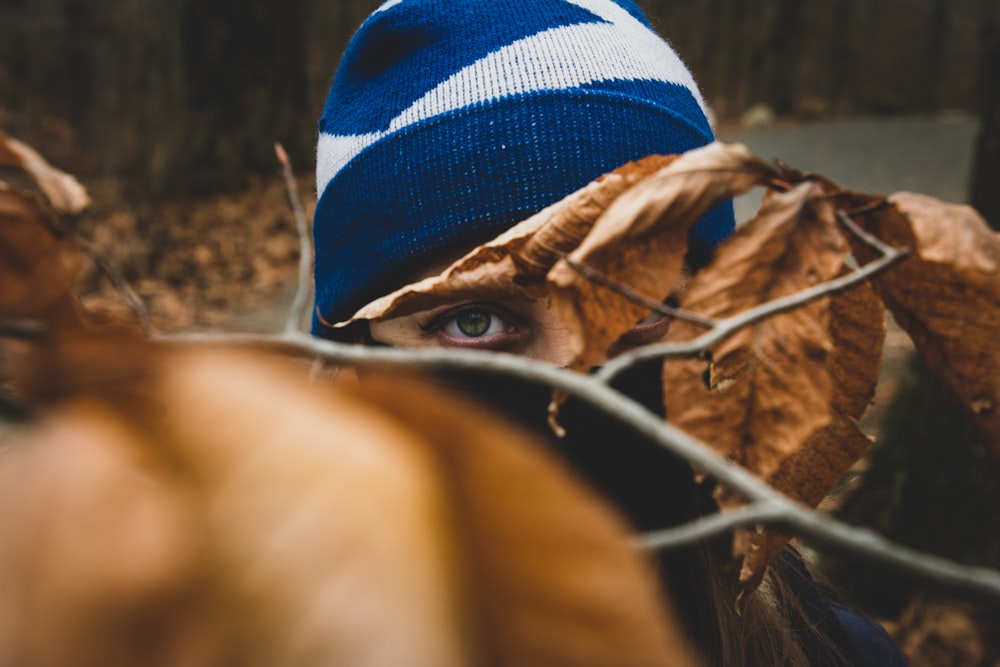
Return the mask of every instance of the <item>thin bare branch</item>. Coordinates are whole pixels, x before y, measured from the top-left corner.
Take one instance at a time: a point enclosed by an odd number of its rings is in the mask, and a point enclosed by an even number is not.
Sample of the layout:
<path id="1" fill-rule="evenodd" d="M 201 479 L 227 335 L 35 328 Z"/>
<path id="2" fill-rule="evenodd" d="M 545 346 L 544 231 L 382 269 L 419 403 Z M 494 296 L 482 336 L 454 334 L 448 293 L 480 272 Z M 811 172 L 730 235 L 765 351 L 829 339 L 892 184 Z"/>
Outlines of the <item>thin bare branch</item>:
<path id="1" fill-rule="evenodd" d="M 152 325 L 148 309 L 143 301 L 124 277 L 105 256 L 86 240 L 75 235 L 75 241 L 84 253 L 109 280 L 114 288 L 127 302 L 136 316 L 143 331 L 148 334 L 152 334 Z"/>
<path id="2" fill-rule="evenodd" d="M 706 328 L 711 328 L 717 325 L 717 320 L 668 305 L 650 298 L 610 278 L 586 265 L 571 259 L 564 253 L 560 253 L 561 259 L 573 270 L 594 283 L 603 286 L 633 302 L 648 308 L 653 312 L 678 320 L 687 321 Z"/>
<path id="3" fill-rule="evenodd" d="M 47 333 L 47 328 L 43 322 L 35 320 L 11 319 L 0 319 L 0 338 L 5 338 L 21 340 L 34 341 L 43 337 Z"/>
<path id="4" fill-rule="evenodd" d="M 282 167 L 283 176 L 296 224 L 297 233 L 300 243 L 299 271 L 296 293 L 284 327 L 286 333 L 300 330 L 309 313 L 311 297 L 310 293 L 312 284 L 310 275 L 313 259 L 313 253 L 307 221 L 290 161 L 286 152 L 281 143 L 275 143 L 275 152 L 278 160 Z"/>
<path id="5" fill-rule="evenodd" d="M 676 527 L 647 532 L 640 535 L 637 542 L 638 546 L 649 549 L 671 549 L 689 545 L 720 535 L 739 527 L 761 524 L 773 524 L 782 520 L 785 516 L 785 508 L 771 503 L 764 502 L 751 504 L 735 509 L 706 516 Z"/>
<path id="6" fill-rule="evenodd" d="M 682 358 L 698 356 L 743 329 L 775 315 L 793 310 L 821 298 L 850 289 L 890 268 L 909 256 L 909 251 L 888 246 L 875 239 L 877 248 L 883 252 L 883 256 L 859 269 L 841 277 L 814 286 L 791 295 L 765 303 L 732 317 L 719 321 L 713 329 L 690 341 L 651 345 L 624 353 L 608 361 L 594 376 L 607 383 L 626 369 L 643 361 L 655 358 Z M 867 243 L 866 234 L 861 229 L 862 237 Z M 851 223 L 852 230 L 858 228 Z"/>
<path id="7" fill-rule="evenodd" d="M 863 215 L 889 207 L 891 204 L 885 199 L 878 199 L 869 203 L 859 207 L 845 211 L 846 215 L 853 217 Z M 839 195 L 844 194 L 842 190 L 841 192 L 836 192 L 829 195 L 831 198 L 835 198 Z"/>
<path id="8" fill-rule="evenodd" d="M 31 406 L 27 404 L 21 396 L 8 387 L 0 385 L 0 441 L 5 436 L 13 432 L 14 428 L 18 422 L 28 418 L 32 415 L 32 411 Z"/>
<path id="9" fill-rule="evenodd" d="M 959 564 L 936 555 L 915 550 L 892 542 L 871 529 L 845 524 L 816 512 L 802 511 L 782 519 L 779 523 L 788 527 L 791 532 L 811 540 L 815 545 L 875 561 L 958 592 L 1000 599 L 1000 571 Z"/>
<path id="10" fill-rule="evenodd" d="M 818 514 L 782 495 L 744 469 L 726 460 L 704 443 L 668 423 L 639 404 L 604 384 L 593 376 L 584 376 L 547 364 L 515 355 L 474 350 L 373 348 L 316 339 L 298 332 L 279 336 L 240 334 L 193 334 L 161 336 L 156 339 L 165 344 L 220 346 L 245 345 L 307 358 L 321 357 L 336 363 L 384 367 L 477 369 L 544 383 L 573 395 L 634 429 L 639 433 L 686 460 L 750 502 L 767 508 L 767 519 L 819 544 L 892 566 L 911 574 L 961 592 L 987 596 L 1000 600 L 1000 572 L 961 565 L 890 542 L 873 531 L 847 525 Z M 727 520 L 711 519 L 712 531 L 728 530 Z"/>
<path id="11" fill-rule="evenodd" d="M 724 534 L 736 528 L 758 525 L 779 526 L 826 548 L 881 562 L 963 593 L 996 596 L 1000 593 L 1000 572 L 984 568 L 961 565 L 933 555 L 913 550 L 891 542 L 872 530 L 844 524 L 816 512 L 805 510 L 790 514 L 788 507 L 769 502 L 758 502 L 736 509 L 703 517 L 677 527 L 644 533 L 637 539 L 637 546 L 649 549 L 674 549 Z"/>
<path id="12" fill-rule="evenodd" d="M 874 249 L 878 250 L 884 258 L 901 250 L 885 243 L 880 239 L 864 230 L 853 220 L 852 215 L 841 210 L 836 210 L 836 218 L 852 233 Z M 866 210 L 877 210 L 873 207 L 870 207 Z"/>

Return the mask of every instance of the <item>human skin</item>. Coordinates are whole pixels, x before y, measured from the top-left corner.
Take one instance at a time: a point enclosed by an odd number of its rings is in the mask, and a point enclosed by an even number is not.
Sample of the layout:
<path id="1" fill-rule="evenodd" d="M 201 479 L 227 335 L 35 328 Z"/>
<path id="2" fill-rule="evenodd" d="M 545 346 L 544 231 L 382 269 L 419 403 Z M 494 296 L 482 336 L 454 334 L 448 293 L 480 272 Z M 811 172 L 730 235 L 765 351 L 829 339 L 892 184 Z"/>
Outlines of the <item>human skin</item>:
<path id="1" fill-rule="evenodd" d="M 490 294 L 489 298 L 470 298 L 459 301 L 445 301 L 421 312 L 369 323 L 370 336 L 374 341 L 396 347 L 435 347 L 477 349 L 512 353 L 561 366 L 568 364 L 572 356 L 570 349 L 570 332 L 547 300 L 529 300 L 515 294 L 513 290 L 509 296 Z M 666 334 L 672 318 L 654 313 L 641 321 L 617 342 L 609 357 L 629 349 L 658 341 Z M 422 278 L 439 273 L 442 267 L 436 266 L 417 277 Z M 675 291 L 675 296 L 680 293 L 686 280 L 682 280 Z"/>

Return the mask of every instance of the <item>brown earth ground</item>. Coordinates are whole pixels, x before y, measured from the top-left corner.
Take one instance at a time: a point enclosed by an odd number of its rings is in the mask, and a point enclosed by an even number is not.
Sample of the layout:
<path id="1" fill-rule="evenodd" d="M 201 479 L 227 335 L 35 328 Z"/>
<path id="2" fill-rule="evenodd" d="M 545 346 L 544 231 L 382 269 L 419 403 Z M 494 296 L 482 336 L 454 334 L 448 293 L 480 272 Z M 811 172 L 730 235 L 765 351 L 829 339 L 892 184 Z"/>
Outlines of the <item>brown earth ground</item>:
<path id="1" fill-rule="evenodd" d="M 286 188 L 279 174 L 272 179 L 254 178 L 244 190 L 195 199 L 158 204 L 129 204 L 116 183 L 107 180 L 89 185 L 95 203 L 78 225 L 82 235 L 119 270 L 147 306 L 155 330 L 164 332 L 206 330 L 272 331 L 280 328 L 297 278 L 300 243 Z M 88 307 L 114 311 L 128 310 L 128 304 L 96 268 L 85 277 L 85 302 Z M 311 217 L 314 200 L 311 177 L 297 179 L 307 216 Z"/>

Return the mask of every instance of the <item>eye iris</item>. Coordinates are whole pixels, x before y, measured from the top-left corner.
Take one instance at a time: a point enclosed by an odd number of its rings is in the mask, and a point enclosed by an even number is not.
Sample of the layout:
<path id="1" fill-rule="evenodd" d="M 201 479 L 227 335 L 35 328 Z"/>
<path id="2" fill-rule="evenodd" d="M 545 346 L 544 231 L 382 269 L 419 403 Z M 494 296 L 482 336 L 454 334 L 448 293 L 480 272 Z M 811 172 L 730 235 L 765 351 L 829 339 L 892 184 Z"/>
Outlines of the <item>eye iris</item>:
<path id="1" fill-rule="evenodd" d="M 465 335 L 471 337 L 479 337 L 485 334 L 489 330 L 491 323 L 491 317 L 489 313 L 481 310 L 468 310 L 460 313 L 456 316 L 456 324 L 459 330 Z"/>

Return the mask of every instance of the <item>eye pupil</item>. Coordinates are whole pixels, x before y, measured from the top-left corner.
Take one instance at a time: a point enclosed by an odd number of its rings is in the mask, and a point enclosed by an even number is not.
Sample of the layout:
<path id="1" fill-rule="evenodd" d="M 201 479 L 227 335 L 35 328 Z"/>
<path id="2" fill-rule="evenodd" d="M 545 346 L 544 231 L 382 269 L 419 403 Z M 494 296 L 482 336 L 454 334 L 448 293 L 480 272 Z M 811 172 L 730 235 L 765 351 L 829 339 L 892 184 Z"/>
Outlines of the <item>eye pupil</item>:
<path id="1" fill-rule="evenodd" d="M 475 309 L 470 309 L 457 314 L 455 321 L 458 328 L 464 335 L 471 337 L 479 337 L 485 334 L 489 330 L 492 320 L 491 315 L 486 311 Z"/>

